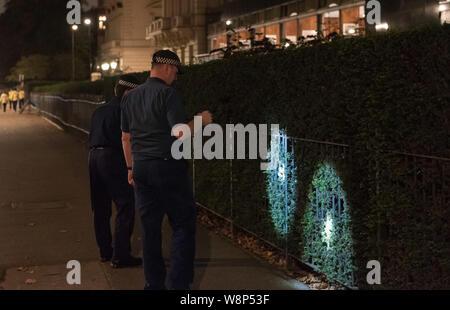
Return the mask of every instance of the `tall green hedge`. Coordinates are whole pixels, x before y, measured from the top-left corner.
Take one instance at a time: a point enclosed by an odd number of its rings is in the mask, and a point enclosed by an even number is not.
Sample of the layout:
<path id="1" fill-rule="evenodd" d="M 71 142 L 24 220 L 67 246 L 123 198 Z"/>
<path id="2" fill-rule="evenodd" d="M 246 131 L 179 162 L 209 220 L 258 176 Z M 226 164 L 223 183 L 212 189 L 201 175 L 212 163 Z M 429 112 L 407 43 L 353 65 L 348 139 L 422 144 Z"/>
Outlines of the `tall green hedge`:
<path id="1" fill-rule="evenodd" d="M 316 46 L 249 56 L 243 55 L 190 67 L 185 74 L 180 76 L 175 86 L 183 93 L 188 111 L 192 115 L 207 109 L 213 113 L 215 122 L 224 125 L 228 123 L 278 124 L 289 136 L 341 143 L 349 146 L 327 146 L 323 144 L 297 140 L 295 144 L 295 160 L 298 175 L 297 206 L 287 239 L 289 252 L 300 257 L 307 257 L 304 219 L 309 217 L 312 186 L 320 164 L 328 163 L 335 169 L 340 181 L 340 188 L 345 194 L 348 217 L 342 220 L 350 226 L 353 248 L 346 251 L 354 256 L 355 278 L 351 282 L 362 288 L 378 288 L 417 289 L 450 288 L 450 162 L 395 154 L 391 150 L 450 158 L 450 52 L 450 25 L 444 25 L 397 33 L 343 39 Z M 266 187 L 267 176 L 260 171 L 260 162 L 250 160 L 220 161 L 195 160 L 196 199 L 201 203 L 232 219 L 236 223 L 281 246 L 285 246 L 274 226 Z M 382 285 L 370 287 L 366 281 L 366 263 L 371 260 L 379 260 L 382 267 Z M 114 78 L 108 78 L 104 84 L 105 96 L 110 96 Z M 334 253 L 330 261 L 339 259 L 339 253 Z M 330 277 L 336 272 L 327 264 Z M 141 73 L 140 78 L 144 81 L 149 73 Z M 333 278 L 348 279 L 347 274 Z"/>
<path id="2" fill-rule="evenodd" d="M 302 221 L 309 202 L 308 193 L 319 163 L 329 162 L 338 169 L 350 210 L 356 270 L 356 285 L 361 288 L 450 288 L 450 164 L 442 161 L 436 162 L 437 168 L 428 168 L 428 160 L 392 154 L 388 151 L 398 151 L 439 156 L 450 158 L 449 122 L 450 110 L 450 25 L 360 38 L 344 39 L 310 48 L 251 56 L 239 56 L 190 68 L 187 74 L 180 76 L 177 86 L 184 95 L 189 112 L 193 114 L 208 109 L 212 111 L 216 122 L 223 125 L 230 123 L 274 123 L 286 130 L 289 136 L 349 144 L 348 150 L 330 147 L 327 151 L 312 143 L 297 142 L 295 151 L 298 168 L 299 192 L 295 217 L 296 229 L 292 229 L 288 239 L 289 251 L 301 257 L 305 249 Z M 230 169 L 228 163 L 221 161 L 196 161 L 197 200 L 227 216 L 232 215 L 235 222 L 282 246 L 284 242 L 278 238 L 271 218 L 265 184 L 265 175 L 259 171 L 259 161 L 233 161 L 233 212 L 230 208 Z M 366 281 L 366 263 L 371 260 L 379 260 L 382 267 L 382 286 L 369 286 Z M 441 175 L 410 185 L 420 171 Z M 441 201 L 431 201 L 431 187 L 443 195 Z M 404 163 L 415 161 L 414 171 L 412 165 Z"/>

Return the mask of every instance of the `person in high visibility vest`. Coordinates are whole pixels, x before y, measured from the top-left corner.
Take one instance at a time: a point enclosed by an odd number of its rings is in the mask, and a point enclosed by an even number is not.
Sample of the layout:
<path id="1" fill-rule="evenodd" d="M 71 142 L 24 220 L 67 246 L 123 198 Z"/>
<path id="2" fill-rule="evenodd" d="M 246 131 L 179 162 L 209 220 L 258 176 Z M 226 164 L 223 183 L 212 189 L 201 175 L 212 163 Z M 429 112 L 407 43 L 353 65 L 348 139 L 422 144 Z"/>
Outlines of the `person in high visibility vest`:
<path id="1" fill-rule="evenodd" d="M 13 109 L 12 108 L 13 102 L 13 94 L 12 96 L 13 90 L 11 90 L 13 89 L 9 90 L 8 94 L 9 102 L 9 110 Z"/>
<path id="2" fill-rule="evenodd" d="M 3 111 L 6 112 L 6 108 L 9 101 L 9 97 L 7 93 L 5 92 L 7 91 L 2 91 L 0 98 L 0 102 L 3 106 Z"/>
<path id="3" fill-rule="evenodd" d="M 21 91 L 20 89 L 18 93 L 19 103 L 19 110 L 22 109 L 23 105 L 24 106 L 25 93 L 23 89 L 21 89 Z"/>
<path id="4" fill-rule="evenodd" d="M 18 94 L 17 90 L 13 89 L 12 91 L 12 95 L 11 98 L 12 96 L 13 105 L 13 109 L 16 113 L 17 111 L 17 106 L 18 98 Z"/>

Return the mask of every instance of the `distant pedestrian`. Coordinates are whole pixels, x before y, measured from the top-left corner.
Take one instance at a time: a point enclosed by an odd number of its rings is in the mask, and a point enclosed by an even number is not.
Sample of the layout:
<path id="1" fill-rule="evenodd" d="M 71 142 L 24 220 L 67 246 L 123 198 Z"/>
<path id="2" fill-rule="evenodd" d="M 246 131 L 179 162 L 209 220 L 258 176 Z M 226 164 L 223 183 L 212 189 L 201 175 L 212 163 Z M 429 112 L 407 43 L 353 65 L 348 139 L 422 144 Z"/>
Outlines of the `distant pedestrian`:
<path id="1" fill-rule="evenodd" d="M 3 111 L 6 112 L 6 108 L 9 101 L 9 99 L 8 94 L 4 91 L 2 91 L 1 94 L 0 99 L 0 103 L 1 103 L 3 107 Z"/>
<path id="2" fill-rule="evenodd" d="M 91 124 L 91 131 L 89 137 L 89 145 L 91 149 L 89 156 L 89 162 L 91 197 L 91 204 L 94 216 L 94 225 L 96 238 L 100 253 L 101 262 L 111 261 L 112 267 L 117 268 L 142 265 L 142 259 L 131 256 L 131 249 L 130 240 L 134 229 L 135 209 L 134 193 L 133 188 L 128 182 L 127 175 L 127 168 L 121 142 L 121 109 L 120 104 L 122 96 L 132 89 L 138 86 L 138 80 L 132 75 L 125 75 L 120 78 L 115 88 L 115 97 L 107 104 L 98 108 L 93 114 Z M 110 220 L 112 212 L 112 200 L 117 210 L 115 225 L 114 238 L 112 239 Z"/>
<path id="3" fill-rule="evenodd" d="M 162 253 L 162 222 L 164 215 L 168 215 L 169 222 L 173 230 L 171 250 L 171 262 L 170 289 L 187 290 L 193 281 L 194 273 L 196 218 L 196 208 L 190 183 L 188 163 L 184 160 L 174 160 L 171 155 L 171 146 L 178 137 L 172 136 L 174 126 L 186 123 L 186 117 L 181 95 L 171 86 L 181 68 L 181 62 L 177 55 L 170 51 L 164 50 L 155 53 L 153 57 L 151 75 L 146 83 L 128 93 L 124 98 L 122 104 L 122 126 L 124 151 L 129 171 L 129 182 L 135 186 L 135 192 L 143 230 L 143 250 L 146 290 L 165 290 L 166 269 Z M 212 122 L 211 114 L 206 111 L 201 114 L 204 126 Z M 189 125 L 193 131 L 193 121 Z"/>
<path id="4" fill-rule="evenodd" d="M 13 102 L 13 91 L 11 88 L 8 93 L 9 105 L 9 110 L 12 110 Z"/>
<path id="5" fill-rule="evenodd" d="M 19 106 L 19 110 L 21 110 L 24 105 L 25 93 L 23 89 L 20 89 L 18 92 Z"/>
<path id="6" fill-rule="evenodd" d="M 13 103 L 13 109 L 16 113 L 17 111 L 18 95 L 18 93 L 16 89 L 13 89 L 12 92 L 11 99 Z"/>

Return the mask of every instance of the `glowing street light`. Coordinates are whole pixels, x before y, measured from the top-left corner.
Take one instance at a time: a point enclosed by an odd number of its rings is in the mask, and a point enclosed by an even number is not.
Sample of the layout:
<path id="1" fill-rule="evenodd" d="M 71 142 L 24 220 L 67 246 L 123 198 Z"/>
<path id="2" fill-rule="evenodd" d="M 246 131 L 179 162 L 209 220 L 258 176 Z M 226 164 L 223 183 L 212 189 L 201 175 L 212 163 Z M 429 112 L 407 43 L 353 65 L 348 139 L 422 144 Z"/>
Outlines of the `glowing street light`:
<path id="1" fill-rule="evenodd" d="M 377 31 L 386 31 L 390 28 L 389 27 L 388 23 L 384 23 L 380 24 L 377 24 L 375 27 Z"/>
<path id="2" fill-rule="evenodd" d="M 235 33 L 231 26 L 232 24 L 232 20 L 229 19 L 225 21 L 226 27 L 226 39 L 227 49 L 231 48 L 232 42 L 231 44 L 232 37 L 232 33 Z"/>
<path id="3" fill-rule="evenodd" d="M 118 66 L 118 63 L 115 61 L 114 61 L 110 63 L 110 66 L 112 70 L 116 70 Z"/>
<path id="4" fill-rule="evenodd" d="M 98 17 L 99 23 L 99 28 L 100 30 L 104 30 L 106 29 L 106 25 L 107 17 L 105 16 L 100 16 Z"/>
<path id="5" fill-rule="evenodd" d="M 103 63 L 101 66 L 101 69 L 104 71 L 108 71 L 110 67 L 111 66 L 107 63 Z"/>
<path id="6" fill-rule="evenodd" d="M 84 19 L 84 23 L 88 28 L 89 48 L 89 68 L 92 73 L 93 68 L 92 53 L 92 41 L 91 36 L 92 38 L 91 31 L 91 27 L 92 21 L 90 18 L 86 18 Z"/>
<path id="7" fill-rule="evenodd" d="M 72 81 L 76 80 L 75 79 L 75 33 L 78 29 L 78 25 L 77 24 L 73 24 L 71 28 L 72 29 L 71 33 L 72 31 Z"/>

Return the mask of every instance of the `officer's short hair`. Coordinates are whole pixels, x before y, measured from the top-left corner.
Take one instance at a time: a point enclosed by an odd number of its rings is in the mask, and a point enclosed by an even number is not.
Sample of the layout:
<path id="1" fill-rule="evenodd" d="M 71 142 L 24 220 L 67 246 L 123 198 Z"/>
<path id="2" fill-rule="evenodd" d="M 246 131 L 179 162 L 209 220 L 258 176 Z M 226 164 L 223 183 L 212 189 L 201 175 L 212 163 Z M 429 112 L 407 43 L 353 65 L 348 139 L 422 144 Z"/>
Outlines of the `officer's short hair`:
<path id="1" fill-rule="evenodd" d="M 116 84 L 115 89 L 116 96 L 120 98 L 121 99 L 126 91 L 133 89 L 139 86 L 140 83 L 136 76 L 132 74 L 126 74 L 128 75 L 124 75 L 120 76 Z"/>

